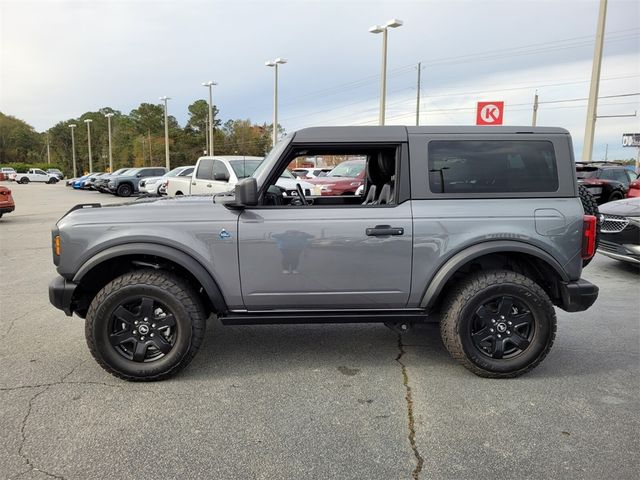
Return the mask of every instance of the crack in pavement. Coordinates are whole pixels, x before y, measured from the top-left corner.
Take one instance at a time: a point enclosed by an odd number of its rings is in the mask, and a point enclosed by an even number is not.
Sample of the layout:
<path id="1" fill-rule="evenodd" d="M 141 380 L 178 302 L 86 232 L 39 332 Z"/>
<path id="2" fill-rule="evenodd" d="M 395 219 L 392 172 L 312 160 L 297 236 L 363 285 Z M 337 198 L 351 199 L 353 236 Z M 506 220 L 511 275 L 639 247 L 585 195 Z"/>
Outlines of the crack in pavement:
<path id="1" fill-rule="evenodd" d="M 406 391 L 405 397 L 407 404 L 407 412 L 409 432 L 408 437 L 410 445 L 416 460 L 416 465 L 412 473 L 412 480 L 418 480 L 424 464 L 424 460 L 418 449 L 416 442 L 415 422 L 413 408 L 412 390 L 409 384 L 409 378 L 406 365 L 401 360 L 404 354 L 406 353 L 403 347 L 401 335 L 402 334 L 398 333 L 398 343 L 399 353 L 395 360 L 395 361 L 401 365 L 404 386 Z"/>
<path id="2" fill-rule="evenodd" d="M 29 399 L 27 411 L 22 421 L 21 428 L 21 441 L 18 449 L 18 453 L 24 460 L 29 468 L 28 472 L 32 471 L 38 471 L 52 478 L 64 480 L 65 477 L 53 474 L 35 466 L 32 462 L 29 457 L 24 451 L 24 447 L 27 439 L 26 430 L 26 426 L 32 410 L 33 404 L 37 398 L 48 390 L 51 386 L 47 386 L 40 391 L 36 393 Z M 20 476 L 26 474 L 27 472 L 22 472 Z"/>

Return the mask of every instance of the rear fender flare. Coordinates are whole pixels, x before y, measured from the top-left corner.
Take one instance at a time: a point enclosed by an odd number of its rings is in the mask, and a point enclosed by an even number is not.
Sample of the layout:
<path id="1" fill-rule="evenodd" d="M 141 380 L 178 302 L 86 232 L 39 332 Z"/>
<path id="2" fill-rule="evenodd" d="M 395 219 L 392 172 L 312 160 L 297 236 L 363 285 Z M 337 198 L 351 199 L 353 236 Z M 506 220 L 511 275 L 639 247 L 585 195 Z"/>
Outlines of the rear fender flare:
<path id="1" fill-rule="evenodd" d="M 497 241 L 485 242 L 473 245 L 455 254 L 442 265 L 432 279 L 425 292 L 420 303 L 420 307 L 424 308 L 428 308 L 433 306 L 447 282 L 463 265 L 476 258 L 493 253 L 503 253 L 512 252 L 529 254 L 538 258 L 546 262 L 560 277 L 564 282 L 568 282 L 570 279 L 560 263 L 553 257 L 542 249 L 527 243 L 516 241 Z"/>

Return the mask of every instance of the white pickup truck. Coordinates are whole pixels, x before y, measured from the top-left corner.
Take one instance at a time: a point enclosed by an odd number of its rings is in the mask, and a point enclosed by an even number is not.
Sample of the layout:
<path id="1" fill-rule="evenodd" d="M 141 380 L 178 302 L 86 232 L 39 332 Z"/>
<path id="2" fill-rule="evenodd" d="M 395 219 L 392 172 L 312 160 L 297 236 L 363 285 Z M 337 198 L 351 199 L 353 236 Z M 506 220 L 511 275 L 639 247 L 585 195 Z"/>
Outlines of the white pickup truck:
<path id="1" fill-rule="evenodd" d="M 193 175 L 189 177 L 173 177 L 167 179 L 166 192 L 168 196 L 215 194 L 232 190 L 240 179 L 251 176 L 263 161 L 263 157 L 245 156 L 207 156 L 198 158 Z M 286 169 L 276 184 L 288 194 L 295 194 L 298 182 L 305 192 L 309 196 L 314 188 L 310 183 L 298 180 Z"/>
<path id="2" fill-rule="evenodd" d="M 15 181 L 20 184 L 26 184 L 30 182 L 42 182 L 50 184 L 57 183 L 60 179 L 54 174 L 49 174 L 42 170 L 37 168 L 31 168 L 25 173 L 16 173 L 14 177 Z"/>

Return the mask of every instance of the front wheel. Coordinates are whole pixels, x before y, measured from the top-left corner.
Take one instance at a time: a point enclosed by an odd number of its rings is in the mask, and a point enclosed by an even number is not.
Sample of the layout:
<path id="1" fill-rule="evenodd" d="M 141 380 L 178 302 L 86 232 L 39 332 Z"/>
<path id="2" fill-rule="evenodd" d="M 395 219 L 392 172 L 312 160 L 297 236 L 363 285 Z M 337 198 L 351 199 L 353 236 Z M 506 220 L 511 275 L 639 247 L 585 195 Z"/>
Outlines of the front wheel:
<path id="1" fill-rule="evenodd" d="M 132 193 L 132 187 L 128 184 L 122 184 L 117 188 L 116 195 L 118 196 L 125 197 L 129 197 Z"/>
<path id="2" fill-rule="evenodd" d="M 28 184 L 30 180 L 28 179 L 30 178 L 24 177 L 17 183 L 26 184 Z"/>
<path id="3" fill-rule="evenodd" d="M 190 286 L 174 275 L 164 271 L 141 270 L 121 275 L 101 289 L 91 303 L 86 317 L 85 334 L 90 351 L 98 363 L 108 372 L 117 377 L 132 381 L 146 381 L 163 380 L 175 374 L 190 363 L 200 346 L 204 337 L 206 318 L 200 299 Z"/>
<path id="4" fill-rule="evenodd" d="M 556 317 L 552 302 L 542 288 L 528 277 L 511 271 L 488 271 L 471 275 L 462 282 L 445 303 L 440 327 L 443 342 L 451 355 L 467 369 L 479 376 L 494 378 L 509 378 L 521 375 L 536 367 L 547 355 L 555 339 Z"/>
<path id="5" fill-rule="evenodd" d="M 53 178 L 50 178 L 47 182 L 47 184 L 53 184 L 57 183 L 57 179 Z"/>

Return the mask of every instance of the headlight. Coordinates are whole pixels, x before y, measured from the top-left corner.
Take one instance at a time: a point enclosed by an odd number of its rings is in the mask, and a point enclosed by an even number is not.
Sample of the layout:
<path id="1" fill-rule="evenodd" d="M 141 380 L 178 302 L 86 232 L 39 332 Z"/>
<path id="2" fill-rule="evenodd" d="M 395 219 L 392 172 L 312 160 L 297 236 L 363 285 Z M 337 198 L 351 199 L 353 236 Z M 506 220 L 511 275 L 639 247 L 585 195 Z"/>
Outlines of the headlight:
<path id="1" fill-rule="evenodd" d="M 115 182 L 113 181 L 109 181 L 108 186 L 111 187 L 115 187 Z"/>
<path id="2" fill-rule="evenodd" d="M 627 217 L 627 218 L 629 221 L 629 223 L 634 225 L 638 227 L 640 227 L 640 217 Z"/>

